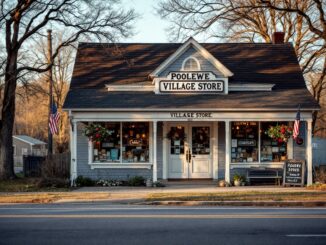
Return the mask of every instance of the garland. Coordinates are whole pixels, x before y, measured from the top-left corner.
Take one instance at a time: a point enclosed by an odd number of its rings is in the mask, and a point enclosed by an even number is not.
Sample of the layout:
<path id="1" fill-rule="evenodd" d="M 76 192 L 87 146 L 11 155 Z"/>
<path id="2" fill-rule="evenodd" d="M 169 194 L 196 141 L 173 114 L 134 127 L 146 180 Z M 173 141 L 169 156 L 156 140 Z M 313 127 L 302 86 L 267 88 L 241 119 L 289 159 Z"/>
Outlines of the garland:
<path id="1" fill-rule="evenodd" d="M 290 137 L 291 137 L 293 133 L 293 129 L 291 127 L 281 124 L 283 125 L 270 126 L 268 130 L 265 132 L 268 136 L 274 140 L 278 141 L 280 143 L 287 142 Z"/>

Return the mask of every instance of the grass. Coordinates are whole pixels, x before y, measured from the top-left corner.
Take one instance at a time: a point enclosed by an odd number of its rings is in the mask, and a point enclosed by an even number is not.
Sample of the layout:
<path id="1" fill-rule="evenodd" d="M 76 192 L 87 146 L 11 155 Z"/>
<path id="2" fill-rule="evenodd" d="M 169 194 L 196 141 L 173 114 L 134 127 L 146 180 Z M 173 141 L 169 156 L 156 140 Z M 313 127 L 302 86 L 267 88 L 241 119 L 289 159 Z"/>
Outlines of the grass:
<path id="1" fill-rule="evenodd" d="M 0 203 L 51 203 L 57 201 L 67 201 L 65 202 L 74 201 L 95 201 L 106 200 L 110 197 L 110 193 L 96 192 L 98 193 L 80 192 L 73 193 L 73 192 L 42 192 L 40 193 L 0 193 Z"/>
<path id="2" fill-rule="evenodd" d="M 147 196 L 147 201 L 326 201 L 326 192 L 318 192 L 314 191 L 310 192 L 283 192 L 279 193 L 271 192 L 247 191 L 249 192 L 240 192 L 206 193 L 152 193 Z"/>
<path id="3" fill-rule="evenodd" d="M 40 180 L 40 178 L 26 178 L 18 177 L 18 178 L 11 180 L 0 181 L 0 192 L 24 192 L 45 191 L 67 191 L 70 189 L 68 188 L 61 188 L 41 187 L 43 188 L 38 187 L 38 183 Z"/>

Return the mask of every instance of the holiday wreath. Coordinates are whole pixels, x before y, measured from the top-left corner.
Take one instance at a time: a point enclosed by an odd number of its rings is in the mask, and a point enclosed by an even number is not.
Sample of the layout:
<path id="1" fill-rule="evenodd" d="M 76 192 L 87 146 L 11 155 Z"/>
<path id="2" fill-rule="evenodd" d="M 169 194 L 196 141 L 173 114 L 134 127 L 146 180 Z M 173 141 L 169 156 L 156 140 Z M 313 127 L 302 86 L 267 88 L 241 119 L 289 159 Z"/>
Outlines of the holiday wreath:
<path id="1" fill-rule="evenodd" d="M 270 126 L 266 132 L 267 135 L 274 140 L 278 141 L 280 143 L 287 142 L 290 137 L 292 136 L 293 130 L 291 127 L 281 124 L 283 125 Z"/>
<path id="2" fill-rule="evenodd" d="M 95 142 L 101 142 L 106 140 L 111 134 L 111 132 L 100 124 L 96 123 L 91 123 L 87 125 L 86 126 L 84 130 L 84 135 L 88 137 L 90 141 Z"/>

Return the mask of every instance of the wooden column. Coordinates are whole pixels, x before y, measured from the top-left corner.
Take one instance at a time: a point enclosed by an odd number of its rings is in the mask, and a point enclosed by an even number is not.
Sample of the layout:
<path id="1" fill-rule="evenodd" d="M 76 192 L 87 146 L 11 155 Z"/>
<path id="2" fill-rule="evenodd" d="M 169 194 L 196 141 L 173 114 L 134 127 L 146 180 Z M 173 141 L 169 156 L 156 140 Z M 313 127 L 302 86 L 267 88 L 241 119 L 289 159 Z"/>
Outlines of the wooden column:
<path id="1" fill-rule="evenodd" d="M 230 152 L 231 148 L 230 131 L 230 121 L 225 121 L 225 181 L 229 183 L 230 183 Z"/>
<path id="2" fill-rule="evenodd" d="M 153 182 L 157 181 L 157 121 L 153 121 Z"/>
<path id="3" fill-rule="evenodd" d="M 312 120 L 308 120 L 307 123 L 307 143 L 306 152 L 307 170 L 307 185 L 311 185 L 313 181 L 312 176 Z"/>

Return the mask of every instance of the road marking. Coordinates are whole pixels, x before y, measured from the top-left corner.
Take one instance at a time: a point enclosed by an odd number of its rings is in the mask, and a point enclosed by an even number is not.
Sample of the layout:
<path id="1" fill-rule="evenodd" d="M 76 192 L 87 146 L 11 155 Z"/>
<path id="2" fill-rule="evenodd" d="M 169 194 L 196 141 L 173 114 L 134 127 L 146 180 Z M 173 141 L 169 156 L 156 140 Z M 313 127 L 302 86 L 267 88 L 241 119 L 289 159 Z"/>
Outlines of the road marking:
<path id="1" fill-rule="evenodd" d="M 289 235 L 285 235 L 288 237 L 326 237 L 326 234 L 287 234 Z"/>
<path id="2" fill-rule="evenodd" d="M 170 207 L 150 206 L 146 207 L 126 206 L 122 206 L 118 205 L 114 206 L 103 206 L 105 205 L 98 206 L 96 205 L 92 207 L 88 206 L 82 207 L 11 207 L 13 206 L 5 207 L 0 206 L 0 210 L 179 210 L 217 210 L 269 210 L 273 211 L 278 210 L 292 210 L 290 211 L 301 210 L 309 211 L 316 210 L 326 210 L 326 208 L 322 207 L 308 208 L 286 207 L 279 208 L 277 207 L 274 208 L 270 207 L 213 207 L 186 207 L 188 206 L 182 207 Z"/>
<path id="3" fill-rule="evenodd" d="M 253 214 L 217 214 L 193 215 L 183 214 L 179 215 L 171 214 L 141 214 L 137 215 L 133 214 L 52 214 L 30 214 L 26 215 L 14 214 L 10 214 L 6 215 L 0 215 L 0 219 L 11 218 L 69 218 L 96 219 L 100 218 L 109 219 L 125 218 L 130 219 L 326 219 L 326 215 L 275 215 Z"/>

